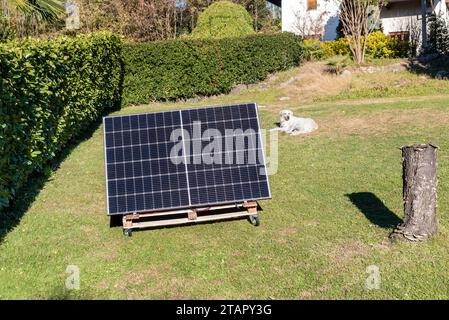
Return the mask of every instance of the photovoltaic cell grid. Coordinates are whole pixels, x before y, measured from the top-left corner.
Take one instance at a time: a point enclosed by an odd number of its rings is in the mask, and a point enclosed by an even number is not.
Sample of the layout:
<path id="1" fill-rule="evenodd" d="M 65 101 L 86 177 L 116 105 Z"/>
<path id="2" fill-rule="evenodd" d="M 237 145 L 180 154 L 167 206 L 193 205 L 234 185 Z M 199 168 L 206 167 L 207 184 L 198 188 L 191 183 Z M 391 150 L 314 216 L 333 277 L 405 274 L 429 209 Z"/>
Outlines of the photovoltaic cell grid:
<path id="1" fill-rule="evenodd" d="M 185 110 L 110 117 L 104 117 L 105 156 L 108 214 L 120 214 L 189 207 L 194 207 L 251 200 L 265 199 L 271 197 L 266 171 L 256 104 L 243 104 L 239 105 L 199 108 Z M 182 142 L 183 148 L 178 156 L 186 160 L 179 163 L 174 162 L 171 156 L 172 147 Z M 177 129 L 185 129 L 180 139 L 172 142 L 172 132 Z M 211 154 L 208 148 L 218 140 L 222 148 L 215 148 Z"/>

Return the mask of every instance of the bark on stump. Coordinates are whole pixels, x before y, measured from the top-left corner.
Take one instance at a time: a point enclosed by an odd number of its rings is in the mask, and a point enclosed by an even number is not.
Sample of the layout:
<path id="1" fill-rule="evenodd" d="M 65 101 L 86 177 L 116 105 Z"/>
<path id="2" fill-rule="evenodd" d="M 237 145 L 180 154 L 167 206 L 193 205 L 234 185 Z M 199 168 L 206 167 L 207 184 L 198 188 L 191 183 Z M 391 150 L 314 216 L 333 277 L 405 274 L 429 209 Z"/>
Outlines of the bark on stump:
<path id="1" fill-rule="evenodd" d="M 438 223 L 436 215 L 437 201 L 437 146 L 430 144 L 417 144 L 402 147 L 403 183 L 403 191 L 404 211 L 405 215 L 404 222 L 395 229 L 390 236 L 393 239 L 404 238 L 410 241 L 419 241 L 424 240 L 436 233 L 438 228 Z"/>

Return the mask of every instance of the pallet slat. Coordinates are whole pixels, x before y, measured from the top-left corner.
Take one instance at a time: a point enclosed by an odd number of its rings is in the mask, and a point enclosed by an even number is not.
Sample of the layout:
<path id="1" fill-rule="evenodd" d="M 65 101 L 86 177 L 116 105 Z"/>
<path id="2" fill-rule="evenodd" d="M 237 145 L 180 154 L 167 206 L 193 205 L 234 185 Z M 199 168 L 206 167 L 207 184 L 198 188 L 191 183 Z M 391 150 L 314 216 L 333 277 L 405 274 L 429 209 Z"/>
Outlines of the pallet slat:
<path id="1" fill-rule="evenodd" d="M 206 208 L 190 209 L 156 212 L 132 215 L 125 215 L 123 218 L 123 227 L 126 232 L 126 230 L 164 226 L 177 225 L 210 221 L 214 221 L 253 216 L 257 216 L 257 202 L 244 202 L 244 203 L 225 205 L 215 206 Z M 226 213 L 212 213 L 215 211 L 225 209 L 240 209 L 237 212 L 233 211 Z M 182 218 L 171 218 L 163 219 L 164 216 L 168 217 L 174 215 L 179 215 L 184 213 L 186 216 Z M 148 221 L 138 221 L 150 217 L 162 217 L 158 220 Z M 208 213 L 203 215 L 198 215 L 198 213 Z"/>
<path id="2" fill-rule="evenodd" d="M 160 226 L 176 225 L 201 222 L 210 221 L 222 220 L 234 218 L 241 217 L 249 216 L 251 214 L 244 212 L 246 213 L 239 213 L 219 214 L 207 216 L 200 216 L 193 220 L 187 218 L 171 219 L 159 221 L 155 221 L 139 222 L 138 225 L 134 225 L 129 228 L 144 228 Z"/>

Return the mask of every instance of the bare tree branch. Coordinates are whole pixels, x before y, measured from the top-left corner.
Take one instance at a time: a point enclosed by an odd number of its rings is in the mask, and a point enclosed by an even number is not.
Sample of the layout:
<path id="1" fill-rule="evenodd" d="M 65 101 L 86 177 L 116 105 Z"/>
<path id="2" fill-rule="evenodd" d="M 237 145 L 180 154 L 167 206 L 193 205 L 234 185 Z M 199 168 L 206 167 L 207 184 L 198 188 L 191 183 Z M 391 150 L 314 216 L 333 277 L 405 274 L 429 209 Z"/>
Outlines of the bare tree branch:
<path id="1" fill-rule="evenodd" d="M 365 61 L 365 56 L 367 40 L 367 36 L 374 30 L 379 19 L 380 9 L 384 4 L 384 0 L 342 0 L 340 7 L 340 18 L 342 25 L 343 32 L 349 44 L 349 46 L 355 62 L 362 65 Z"/>

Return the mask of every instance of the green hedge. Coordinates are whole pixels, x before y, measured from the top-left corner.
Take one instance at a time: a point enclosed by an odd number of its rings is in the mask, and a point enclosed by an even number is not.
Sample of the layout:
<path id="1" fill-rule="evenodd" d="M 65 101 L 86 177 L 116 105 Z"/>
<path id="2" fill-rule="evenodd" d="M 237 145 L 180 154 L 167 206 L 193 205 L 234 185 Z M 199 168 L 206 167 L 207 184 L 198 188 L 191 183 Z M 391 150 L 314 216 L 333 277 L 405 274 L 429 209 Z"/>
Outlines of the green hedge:
<path id="1" fill-rule="evenodd" d="M 124 105 L 147 103 L 154 100 L 170 100 L 193 97 L 199 95 L 206 96 L 227 93 L 236 85 L 241 83 L 248 84 L 263 80 L 269 73 L 290 68 L 299 64 L 303 58 L 303 50 L 299 43 L 299 38 L 289 33 L 270 35 L 256 35 L 240 38 L 231 38 L 216 40 L 174 40 L 146 43 L 128 44 L 124 46 L 124 56 L 126 68 L 123 101 Z"/>
<path id="2" fill-rule="evenodd" d="M 31 173 L 40 169 L 49 160 L 53 158 L 73 138 L 78 135 L 106 111 L 120 106 L 120 101 L 123 73 L 123 67 L 120 38 L 110 33 L 97 33 L 89 35 L 81 35 L 73 38 L 61 37 L 50 40 L 37 40 L 15 41 L 0 45 L 0 198 L 0 208 L 7 206 L 15 191 L 26 182 Z"/>

